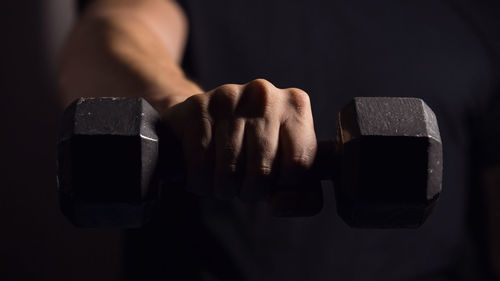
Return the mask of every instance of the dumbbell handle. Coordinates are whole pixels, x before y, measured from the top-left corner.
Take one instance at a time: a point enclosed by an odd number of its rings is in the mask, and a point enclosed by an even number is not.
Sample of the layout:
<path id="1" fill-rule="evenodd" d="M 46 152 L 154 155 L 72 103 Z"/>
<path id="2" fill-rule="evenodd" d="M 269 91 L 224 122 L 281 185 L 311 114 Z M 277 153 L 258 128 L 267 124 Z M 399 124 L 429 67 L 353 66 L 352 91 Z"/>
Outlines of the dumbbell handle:
<path id="1" fill-rule="evenodd" d="M 311 172 L 318 179 L 336 179 L 335 191 L 339 213 L 349 225 L 360 227 L 413 227 L 421 224 L 432 209 L 441 191 L 442 151 L 437 123 L 434 113 L 422 100 L 410 98 L 356 98 L 340 112 L 336 140 L 319 140 L 317 153 Z M 80 98 L 65 111 L 59 145 L 59 189 L 64 213 L 78 225 L 142 225 L 158 198 L 159 178 L 171 179 L 168 174 L 175 176 L 183 167 L 181 144 L 169 146 L 174 138 L 165 137 L 158 131 L 159 115 L 148 103 L 141 99 L 109 98 Z"/>
<path id="2" fill-rule="evenodd" d="M 330 180 L 334 179 L 336 172 L 338 168 L 339 154 L 339 149 L 337 143 L 334 139 L 323 139 L 318 141 L 317 147 L 317 151 L 312 170 L 313 175 L 318 178 L 322 180 Z"/>
<path id="3" fill-rule="evenodd" d="M 165 129 L 161 129 L 158 133 L 160 141 L 160 151 L 161 172 L 167 181 L 182 185 L 185 185 L 185 167 L 181 164 L 183 158 L 181 144 L 172 133 Z M 314 179 L 327 180 L 332 180 L 335 178 L 336 170 L 338 169 L 339 151 L 336 139 L 322 139 L 317 141 L 317 152 L 312 166 L 308 172 Z M 165 150 L 167 155 L 164 155 Z"/>

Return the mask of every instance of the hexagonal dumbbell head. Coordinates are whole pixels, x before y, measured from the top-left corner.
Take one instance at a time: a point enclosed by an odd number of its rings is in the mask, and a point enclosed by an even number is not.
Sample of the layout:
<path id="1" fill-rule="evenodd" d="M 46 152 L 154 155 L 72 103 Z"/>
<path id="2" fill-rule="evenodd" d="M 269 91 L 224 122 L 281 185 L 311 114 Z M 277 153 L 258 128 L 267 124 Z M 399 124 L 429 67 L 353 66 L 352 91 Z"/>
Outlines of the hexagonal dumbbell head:
<path id="1" fill-rule="evenodd" d="M 93 227 L 104 226 L 136 227 L 141 225 L 151 216 L 158 193 L 159 180 L 156 172 L 158 159 L 158 137 L 155 130 L 160 116 L 144 99 L 134 98 L 80 98 L 71 104 L 64 112 L 61 137 L 58 146 L 58 169 L 59 189 L 63 213 L 76 225 Z"/>
<path id="2" fill-rule="evenodd" d="M 339 172 L 335 181 L 338 213 L 350 226 L 372 228 L 403 227 L 417 227 L 422 224 L 436 203 L 441 191 L 442 165 L 442 146 L 436 118 L 434 113 L 422 100 L 414 98 L 356 98 L 339 113 L 338 142 L 340 149 L 340 163 Z"/>

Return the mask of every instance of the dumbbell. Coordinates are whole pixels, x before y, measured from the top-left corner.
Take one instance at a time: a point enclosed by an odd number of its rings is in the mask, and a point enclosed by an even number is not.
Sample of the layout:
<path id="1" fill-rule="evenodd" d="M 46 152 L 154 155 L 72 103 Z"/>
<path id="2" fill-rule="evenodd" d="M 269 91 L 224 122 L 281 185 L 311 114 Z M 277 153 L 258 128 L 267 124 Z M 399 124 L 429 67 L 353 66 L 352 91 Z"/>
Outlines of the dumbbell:
<path id="1" fill-rule="evenodd" d="M 356 97 L 340 111 L 337 126 L 331 129 L 336 131 L 336 138 L 318 141 L 318 150 L 314 165 L 315 175 L 323 179 L 333 179 L 338 213 L 347 224 L 353 227 L 376 228 L 411 228 L 420 226 L 436 206 L 441 190 L 442 168 L 442 145 L 435 114 L 422 100 L 414 98 Z M 158 206 L 159 193 L 162 189 L 168 197 L 168 182 L 182 182 L 182 173 L 178 166 L 181 148 L 173 136 L 163 131 L 158 113 L 142 98 L 78 98 L 63 113 L 61 134 L 58 144 L 58 186 L 62 211 L 74 225 L 86 227 L 140 227 L 148 222 Z"/>

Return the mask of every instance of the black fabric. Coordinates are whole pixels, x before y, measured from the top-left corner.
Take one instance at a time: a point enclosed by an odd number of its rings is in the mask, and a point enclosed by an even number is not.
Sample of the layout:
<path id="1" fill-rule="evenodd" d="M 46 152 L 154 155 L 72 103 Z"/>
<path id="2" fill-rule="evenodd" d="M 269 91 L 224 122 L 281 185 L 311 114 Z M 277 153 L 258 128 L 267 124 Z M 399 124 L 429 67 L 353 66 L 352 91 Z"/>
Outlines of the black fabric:
<path id="1" fill-rule="evenodd" d="M 330 1 L 282 0 L 231 0 L 182 0 L 182 4 L 189 18 L 190 34 L 184 65 L 188 75 L 207 90 L 225 83 L 244 83 L 256 78 L 266 78 L 279 87 L 299 87 L 310 93 L 318 138 L 334 137 L 337 111 L 354 96 L 410 96 L 423 98 L 437 114 L 444 147 L 444 173 L 443 192 L 437 209 L 419 230 L 371 230 L 349 229 L 336 214 L 331 183 L 324 183 L 325 206 L 319 215 L 309 218 L 280 219 L 271 217 L 267 212 L 265 204 L 243 204 L 239 200 L 221 201 L 196 197 L 173 188 L 165 192 L 164 210 L 151 226 L 130 232 L 127 247 L 127 275 L 130 280 L 318 280 L 473 280 L 479 278 L 477 247 L 470 234 L 474 232 L 466 222 L 468 209 L 467 191 L 476 187 L 470 186 L 473 158 L 482 159 L 471 146 L 473 137 L 484 129 L 472 120 L 483 120 L 485 109 L 494 101 L 498 82 L 493 63 L 494 46 L 479 33 L 477 26 L 448 2 L 431 0 L 407 1 L 334 0 Z"/>
<path id="2" fill-rule="evenodd" d="M 79 13 L 83 12 L 83 10 L 94 0 L 78 0 L 77 3 L 77 9 Z"/>

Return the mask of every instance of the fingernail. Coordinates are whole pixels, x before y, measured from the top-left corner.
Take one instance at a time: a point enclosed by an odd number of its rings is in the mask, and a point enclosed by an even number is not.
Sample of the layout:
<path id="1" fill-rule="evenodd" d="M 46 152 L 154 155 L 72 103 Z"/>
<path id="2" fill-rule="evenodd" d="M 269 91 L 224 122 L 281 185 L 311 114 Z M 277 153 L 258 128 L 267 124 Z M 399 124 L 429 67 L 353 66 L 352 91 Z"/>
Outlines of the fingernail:
<path id="1" fill-rule="evenodd" d="M 241 192 L 240 190 L 239 197 L 244 201 L 259 201 L 267 199 L 270 191 L 271 184 L 269 179 L 263 178 L 257 179 L 249 179 L 244 181 L 242 185 Z"/>
<path id="2" fill-rule="evenodd" d="M 222 176 L 218 177 L 215 179 L 214 190 L 214 194 L 215 198 L 222 200 L 229 200 L 235 197 L 239 192 L 241 187 L 241 183 L 237 178 L 235 175 L 228 175 L 230 176 L 225 175 L 227 176 Z"/>

